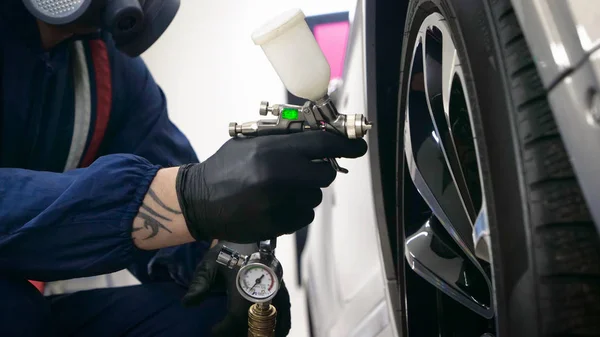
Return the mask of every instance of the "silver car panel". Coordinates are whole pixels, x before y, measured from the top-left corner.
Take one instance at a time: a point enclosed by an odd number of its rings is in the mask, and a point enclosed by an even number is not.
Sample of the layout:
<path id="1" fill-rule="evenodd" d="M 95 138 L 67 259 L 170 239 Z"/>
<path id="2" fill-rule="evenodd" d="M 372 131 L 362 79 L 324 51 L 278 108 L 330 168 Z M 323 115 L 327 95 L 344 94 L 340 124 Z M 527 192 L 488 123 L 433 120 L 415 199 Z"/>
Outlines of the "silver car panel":
<path id="1" fill-rule="evenodd" d="M 598 23 L 600 16 L 600 7 L 597 0 L 512 0 L 514 8 L 523 32 L 532 52 L 543 83 L 546 88 L 552 87 L 564 74 L 577 68 L 592 51 L 600 47 L 600 27 Z"/>
<path id="2" fill-rule="evenodd" d="M 559 130 L 586 200 L 598 229 L 600 230 L 600 210 L 596 205 L 600 204 L 600 180 L 597 175 L 600 170 L 600 130 L 597 125 L 599 110 L 596 94 L 600 91 L 599 83 L 600 69 L 597 52 L 600 47 L 600 3 L 596 0 L 512 0 L 518 19 L 535 61 L 544 86 L 549 90 L 549 101 Z"/>
<path id="3" fill-rule="evenodd" d="M 600 50 L 598 50 L 580 67 L 566 77 L 552 90 L 548 96 L 559 128 L 578 178 L 591 213 L 600 231 L 600 208 L 596 206 L 600 200 L 600 156 L 599 152 L 600 146 L 600 98 L 598 94 L 600 70 Z"/>

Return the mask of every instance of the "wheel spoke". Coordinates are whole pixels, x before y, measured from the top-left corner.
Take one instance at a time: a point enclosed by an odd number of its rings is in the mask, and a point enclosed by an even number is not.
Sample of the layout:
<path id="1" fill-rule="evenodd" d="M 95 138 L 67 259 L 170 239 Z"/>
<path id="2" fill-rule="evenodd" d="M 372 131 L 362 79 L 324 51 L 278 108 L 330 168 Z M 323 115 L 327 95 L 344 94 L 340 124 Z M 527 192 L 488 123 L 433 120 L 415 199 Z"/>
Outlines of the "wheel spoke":
<path id="1" fill-rule="evenodd" d="M 404 139 L 406 163 L 410 177 L 419 194 L 447 232 L 463 253 L 471 262 L 482 270 L 479 263 L 474 256 L 473 233 L 472 227 L 469 225 L 464 212 L 457 211 L 457 206 L 456 202 L 452 203 L 451 200 L 457 200 L 456 189 L 453 190 L 453 185 L 446 182 L 444 188 L 443 172 L 439 173 L 430 169 L 432 168 L 445 168 L 445 165 L 437 165 L 431 160 L 427 162 L 430 165 L 423 165 L 429 169 L 427 173 L 430 177 L 429 182 L 427 182 L 422 171 L 419 168 L 413 152 L 413 140 L 411 136 L 410 115 L 407 114 L 405 125 Z M 439 157 L 427 156 L 431 153 L 436 153 L 431 148 L 427 148 L 427 144 L 432 145 L 431 137 L 424 141 L 420 152 L 426 159 L 437 158 L 440 163 Z M 435 189 L 445 191 L 443 195 L 436 196 Z M 462 214 L 462 226 L 456 226 L 457 220 L 459 221 Z M 432 187 L 429 185 L 432 181 L 436 184 Z M 441 179 L 434 180 L 435 175 Z M 468 228 L 468 232 L 464 231 Z"/>
<path id="2" fill-rule="evenodd" d="M 451 91 L 456 72 L 460 70 L 460 65 L 458 62 L 457 52 L 456 47 L 450 38 L 448 38 L 449 32 L 445 31 L 440 31 L 442 39 L 442 72 L 441 76 L 442 80 L 442 84 L 443 108 L 447 118 L 449 121 L 449 111 Z"/>
<path id="3" fill-rule="evenodd" d="M 429 111 L 426 95 L 423 91 L 411 90 L 408 96 L 405 131 L 405 151 L 412 179 L 424 199 L 460 246 L 472 255 L 474 248 L 472 241 L 472 222 L 465 210 L 464 205 L 451 171 L 443 152 L 443 148 Z M 422 58 L 422 45 L 418 45 L 414 56 L 413 75 L 417 77 L 420 72 L 419 62 Z"/>
<path id="4" fill-rule="evenodd" d="M 460 81 L 455 74 L 456 64 L 456 49 L 450 38 L 443 38 L 450 33 L 441 30 L 433 26 L 425 31 L 423 40 L 424 46 L 423 60 L 424 64 L 424 74 L 427 103 L 434 126 L 439 138 L 443 155 L 463 206 L 471 223 L 474 223 L 476 215 L 475 209 L 461 165 L 451 129 L 449 125 L 451 101 L 457 97 L 451 95 L 454 85 L 460 85 Z"/>
<path id="5" fill-rule="evenodd" d="M 446 195 L 451 194 L 448 190 L 452 190 L 452 185 L 448 184 L 448 180 L 443 180 L 444 172 L 436 172 L 430 168 L 443 169 L 444 165 L 439 165 L 439 158 L 436 166 L 433 160 L 428 162 L 428 169 L 426 174 L 430 176 L 429 183 L 426 180 L 422 172 L 419 168 L 413 152 L 413 141 L 411 136 L 410 115 L 407 114 L 405 125 L 405 140 L 404 138 L 406 163 L 411 179 L 417 190 L 429 207 L 433 213 L 440 221 L 456 242 L 467 255 L 472 255 L 473 247 L 469 245 L 470 241 L 465 239 L 472 235 L 472 231 L 464 232 L 465 226 L 456 227 L 450 219 L 452 215 L 454 219 L 455 224 L 462 214 L 462 224 L 469 224 L 463 212 L 456 212 L 456 203 L 447 208 L 438 200 L 451 200 L 451 198 L 445 198 L 442 196 L 436 196 L 435 190 L 442 191 L 446 191 Z M 428 145 L 432 145 L 432 135 L 423 142 L 421 149 Z M 420 151 L 424 155 L 434 152 L 428 149 L 424 149 L 428 151 Z M 433 177 L 438 177 L 438 179 L 434 181 Z M 456 231 L 463 228 L 462 232 Z"/>
<path id="6" fill-rule="evenodd" d="M 473 240 L 475 248 L 475 255 L 479 258 L 489 263 L 491 262 L 490 255 L 491 255 L 489 250 L 490 246 L 490 235 L 488 222 L 487 209 L 484 202 L 483 206 L 478 215 L 473 230 Z"/>
<path id="7" fill-rule="evenodd" d="M 482 316 L 489 319 L 493 316 L 493 310 L 491 306 L 491 296 L 482 272 L 478 270 L 472 263 L 450 245 L 447 245 L 448 241 L 443 239 L 444 231 L 435 230 L 437 219 L 433 218 L 425 223 L 416 233 L 407 238 L 405 245 L 405 255 L 411 269 L 432 284 L 436 286 L 449 296 Z"/>
<path id="8" fill-rule="evenodd" d="M 492 288 L 487 263 L 481 262 L 477 257 L 489 262 L 491 258 L 489 250 L 489 231 L 487 227 L 487 211 L 483 201 L 477 156 L 471 124 L 471 112 L 464 84 L 464 75 L 456 49 L 447 25 L 441 15 L 434 13 L 425 19 L 416 38 L 406 95 L 404 134 L 404 159 L 406 179 L 402 179 L 405 185 L 402 191 L 403 208 L 404 254 L 410 268 L 442 292 L 487 319 L 493 317 Z"/>

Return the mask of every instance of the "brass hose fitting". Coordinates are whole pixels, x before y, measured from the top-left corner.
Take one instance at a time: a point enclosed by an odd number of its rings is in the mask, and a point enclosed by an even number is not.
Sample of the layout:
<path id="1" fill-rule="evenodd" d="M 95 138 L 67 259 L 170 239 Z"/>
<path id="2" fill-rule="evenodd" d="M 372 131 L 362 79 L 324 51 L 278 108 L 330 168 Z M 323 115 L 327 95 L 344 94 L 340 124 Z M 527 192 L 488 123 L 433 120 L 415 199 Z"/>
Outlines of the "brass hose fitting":
<path id="1" fill-rule="evenodd" d="M 276 324 L 277 312 L 276 308 L 272 305 L 268 303 L 255 303 L 248 309 L 248 337 L 274 337 Z"/>

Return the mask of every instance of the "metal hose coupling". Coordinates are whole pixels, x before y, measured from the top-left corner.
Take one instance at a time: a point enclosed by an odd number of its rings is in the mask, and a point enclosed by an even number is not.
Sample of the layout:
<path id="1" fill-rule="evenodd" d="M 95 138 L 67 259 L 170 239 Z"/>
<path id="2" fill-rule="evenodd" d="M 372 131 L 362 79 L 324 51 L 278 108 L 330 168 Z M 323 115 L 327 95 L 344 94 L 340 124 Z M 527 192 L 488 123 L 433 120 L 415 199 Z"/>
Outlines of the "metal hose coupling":
<path id="1" fill-rule="evenodd" d="M 255 303 L 249 308 L 248 315 L 248 337 L 274 337 L 276 324 L 277 312 L 276 308 L 272 305 L 268 303 Z"/>

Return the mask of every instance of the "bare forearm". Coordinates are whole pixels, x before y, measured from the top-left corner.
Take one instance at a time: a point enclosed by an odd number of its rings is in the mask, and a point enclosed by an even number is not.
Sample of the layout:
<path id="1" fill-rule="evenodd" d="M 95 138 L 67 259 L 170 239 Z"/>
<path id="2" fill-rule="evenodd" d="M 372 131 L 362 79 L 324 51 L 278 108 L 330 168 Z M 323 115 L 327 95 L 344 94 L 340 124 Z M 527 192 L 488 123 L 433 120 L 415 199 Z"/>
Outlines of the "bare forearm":
<path id="1" fill-rule="evenodd" d="M 132 231 L 132 238 L 136 246 L 141 249 L 150 250 L 162 248 L 186 243 L 194 241 L 193 237 L 190 235 L 180 208 L 175 187 L 178 167 L 159 170 L 151 185 L 133 222 Z"/>

